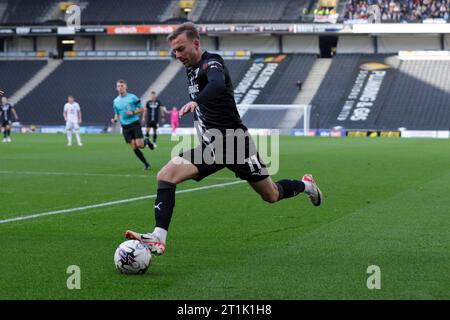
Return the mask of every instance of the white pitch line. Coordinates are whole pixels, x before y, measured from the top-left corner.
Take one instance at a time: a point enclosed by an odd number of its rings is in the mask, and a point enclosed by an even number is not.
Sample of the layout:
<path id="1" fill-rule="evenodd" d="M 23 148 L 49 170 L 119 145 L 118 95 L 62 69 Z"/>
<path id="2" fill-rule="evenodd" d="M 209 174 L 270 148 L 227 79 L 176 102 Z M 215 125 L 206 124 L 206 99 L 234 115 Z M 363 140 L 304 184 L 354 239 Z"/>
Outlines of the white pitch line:
<path id="1" fill-rule="evenodd" d="M 0 224 L 24 220 L 32 219 L 44 216 L 56 215 L 58 214 L 74 212 L 96 208 L 109 206 L 136 201 L 154 198 L 156 197 L 156 193 L 151 195 L 143 196 L 126 199 L 97 204 L 80 207 L 60 210 L 41 213 L 34 214 L 25 216 L 21 216 L 13 218 L 8 219 L 0 220 Z M 246 181 L 240 181 L 211 185 L 193 188 L 182 190 L 177 191 L 176 194 L 186 193 L 191 192 L 208 189 L 224 187 L 230 185 L 238 184 Z"/>
<path id="2" fill-rule="evenodd" d="M 60 172 L 56 172 L 34 171 L 0 171 L 0 174 L 26 175 L 43 175 L 66 176 L 77 176 L 110 177 L 129 177 L 146 178 L 149 176 L 154 176 L 154 174 L 139 175 L 121 174 L 108 174 L 86 173 L 82 173 Z"/>
<path id="3" fill-rule="evenodd" d="M 122 174 L 111 174 L 91 173 L 87 173 L 65 172 L 56 172 L 34 171 L 0 171 L 0 174 L 24 175 L 41 175 L 64 176 L 76 176 L 109 177 L 113 177 L 136 178 L 147 178 L 156 175 L 150 173 L 142 175 Z M 219 177 L 208 177 L 207 180 L 236 180 L 235 178 Z"/>

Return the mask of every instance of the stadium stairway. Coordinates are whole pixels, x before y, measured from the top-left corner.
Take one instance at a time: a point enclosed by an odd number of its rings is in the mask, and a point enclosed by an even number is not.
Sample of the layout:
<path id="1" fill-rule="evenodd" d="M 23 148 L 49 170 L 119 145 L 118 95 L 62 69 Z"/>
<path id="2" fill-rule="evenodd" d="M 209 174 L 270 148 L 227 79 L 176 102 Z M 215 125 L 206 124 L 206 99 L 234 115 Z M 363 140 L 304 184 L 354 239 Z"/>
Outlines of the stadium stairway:
<path id="1" fill-rule="evenodd" d="M 194 22 L 197 22 L 200 18 L 207 5 L 209 0 L 196 0 L 193 7 L 191 12 L 189 14 L 189 19 Z"/>
<path id="2" fill-rule="evenodd" d="M 10 97 L 11 104 L 17 104 L 21 100 L 27 95 L 43 81 L 62 63 L 62 60 L 57 60 L 49 59 L 46 65 L 38 72 L 18 90 Z"/>
<path id="3" fill-rule="evenodd" d="M 346 8 L 347 1 L 345 0 L 339 0 L 338 2 L 336 11 L 339 15 L 339 17 L 344 17 Z"/>
<path id="4" fill-rule="evenodd" d="M 302 88 L 292 104 L 297 104 L 306 105 L 310 104 L 320 85 L 332 63 L 332 59 L 320 58 L 315 61 L 308 76 L 302 85 Z"/>
<path id="5" fill-rule="evenodd" d="M 51 75 L 39 83 L 37 87 L 22 99 L 16 106 L 23 124 L 56 125 L 62 125 L 64 121 L 62 114 L 62 109 L 68 95 L 74 95 L 76 101 L 80 104 L 83 115 L 83 122 L 84 126 L 97 125 L 105 126 L 110 124 L 110 120 L 113 114 L 112 101 L 117 95 L 115 87 L 116 79 L 126 79 L 130 92 L 141 96 L 163 71 L 169 63 L 169 60 L 133 59 L 102 60 L 90 59 L 66 59 L 55 70 Z"/>
<path id="6" fill-rule="evenodd" d="M 15 93 L 28 81 L 37 73 L 47 64 L 47 59 L 36 59 L 16 60 L 0 59 L 0 68 L 1 82 L 0 86 L 7 96 L 11 97 Z M 17 72 L 18 69 L 21 72 Z"/>
<path id="7" fill-rule="evenodd" d="M 177 75 L 178 71 L 182 68 L 182 64 L 176 59 L 172 59 L 168 65 L 164 70 L 158 77 L 148 88 L 141 96 L 141 100 L 144 104 L 148 100 L 151 92 L 154 91 L 158 94 L 162 92 L 173 79 Z"/>
<path id="8" fill-rule="evenodd" d="M 329 69 L 332 63 L 332 59 L 319 58 L 315 60 L 315 61 L 307 77 L 303 83 L 302 88 L 294 100 L 292 104 L 303 105 L 309 105 L 319 88 L 321 83 Z M 285 129 L 297 127 L 303 127 L 303 119 L 304 109 L 290 109 L 285 115 L 284 119 L 280 122 L 284 125 L 281 129 Z"/>
<path id="9" fill-rule="evenodd" d="M 6 11 L 8 4 L 4 2 L 0 2 L 0 23 L 3 23 L 3 17 L 6 12 Z"/>
<path id="10" fill-rule="evenodd" d="M 176 11 L 180 9 L 179 2 L 177 1 L 171 1 L 167 7 L 161 15 L 159 20 L 163 22 L 165 21 L 173 18 Z"/>
<path id="11" fill-rule="evenodd" d="M 313 54 L 294 54 L 285 56 L 287 57 L 278 62 L 278 66 L 257 98 L 255 99 L 254 104 L 292 104 L 298 93 L 296 85 L 297 80 L 304 82 L 312 68 L 317 57 Z M 283 55 L 277 55 L 276 59 L 281 57 Z M 258 55 L 254 58 L 258 59 Z"/>

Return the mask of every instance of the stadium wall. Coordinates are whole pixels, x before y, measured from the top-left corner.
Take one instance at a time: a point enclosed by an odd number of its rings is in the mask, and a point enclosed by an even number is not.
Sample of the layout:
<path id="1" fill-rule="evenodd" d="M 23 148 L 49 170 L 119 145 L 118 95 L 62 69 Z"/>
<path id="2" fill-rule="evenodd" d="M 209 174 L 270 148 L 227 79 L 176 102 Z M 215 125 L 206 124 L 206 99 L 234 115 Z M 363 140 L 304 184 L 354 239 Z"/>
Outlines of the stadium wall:
<path id="1" fill-rule="evenodd" d="M 114 36 L 96 36 L 96 50 L 124 50 L 125 47 L 127 50 L 147 50 L 147 41 L 146 36 L 135 36 L 118 35 Z"/>
<path id="2" fill-rule="evenodd" d="M 39 51 L 51 51 L 56 53 L 58 51 L 56 50 L 57 44 L 57 38 L 55 37 L 37 37 L 36 40 L 36 50 Z"/>
<path id="3" fill-rule="evenodd" d="M 274 54 L 279 53 L 297 53 L 320 54 L 318 35 L 243 35 L 209 36 L 203 35 L 202 40 L 202 46 L 208 50 L 230 51 L 247 50 L 256 53 Z M 375 36 L 365 35 L 337 35 L 339 40 L 337 44 L 337 54 L 348 53 L 396 53 L 402 50 L 450 50 L 450 35 L 446 35 L 442 38 L 438 35 L 379 35 Z M 151 36 L 145 35 L 116 35 L 112 36 L 104 35 L 94 36 L 74 36 L 75 42 L 73 50 L 97 50 L 101 51 L 114 50 L 165 51 L 169 49 L 166 39 L 166 35 Z M 57 52 L 58 36 L 40 36 L 38 37 L 13 37 L 8 39 L 6 47 L 8 52 L 35 51 Z"/>
<path id="4" fill-rule="evenodd" d="M 34 51 L 33 42 L 33 38 L 27 37 L 14 37 L 9 41 L 7 43 L 7 51 L 12 52 L 33 51 Z"/>
<path id="5" fill-rule="evenodd" d="M 444 50 L 450 50 L 450 34 L 448 34 L 444 36 Z"/>
<path id="6" fill-rule="evenodd" d="M 282 38 L 283 53 L 305 53 L 318 54 L 320 53 L 319 46 L 319 37 L 315 35 L 283 35 Z"/>
<path id="7" fill-rule="evenodd" d="M 374 38 L 370 36 L 355 36 L 341 35 L 339 39 L 337 47 L 337 54 L 350 53 L 366 53 L 368 54 L 375 53 Z"/>
<path id="8" fill-rule="evenodd" d="M 39 37 L 14 37 L 10 39 L 7 43 L 7 51 L 10 52 L 36 51 L 57 52 L 57 37 L 51 36 L 43 36 Z"/>
<path id="9" fill-rule="evenodd" d="M 402 50 L 441 50 L 441 43 L 440 36 L 436 35 L 381 35 L 377 37 L 378 47 L 378 53 L 397 53 Z"/>
<path id="10" fill-rule="evenodd" d="M 278 53 L 279 49 L 278 38 L 273 36 L 253 36 L 253 37 L 242 35 L 237 35 L 235 36 L 223 36 L 219 37 L 219 50 L 224 51 L 247 50 L 254 52 L 263 53 Z"/>
<path id="11" fill-rule="evenodd" d="M 75 50 L 83 51 L 84 50 L 93 50 L 93 37 L 91 36 L 77 36 L 79 37 L 75 37 L 75 41 L 76 41 L 73 48 Z"/>

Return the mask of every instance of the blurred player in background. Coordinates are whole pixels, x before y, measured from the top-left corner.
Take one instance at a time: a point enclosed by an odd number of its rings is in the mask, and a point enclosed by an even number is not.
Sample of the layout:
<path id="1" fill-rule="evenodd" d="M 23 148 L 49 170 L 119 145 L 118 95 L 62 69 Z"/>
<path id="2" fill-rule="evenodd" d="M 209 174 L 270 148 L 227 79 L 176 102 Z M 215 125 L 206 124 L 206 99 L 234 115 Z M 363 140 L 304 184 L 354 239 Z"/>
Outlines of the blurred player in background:
<path id="1" fill-rule="evenodd" d="M 177 108 L 175 107 L 174 106 L 170 112 L 167 112 L 170 114 L 170 118 L 172 129 L 172 136 L 175 137 L 176 135 L 176 131 L 179 125 L 179 112 Z"/>
<path id="2" fill-rule="evenodd" d="M 64 110 L 63 115 L 66 122 L 66 128 L 67 142 L 68 140 L 67 146 L 72 146 L 72 134 L 74 131 L 78 146 L 82 146 L 82 144 L 79 132 L 80 125 L 82 121 L 82 117 L 81 110 L 79 104 L 75 101 L 73 96 L 68 96 L 68 101 L 64 106 Z"/>
<path id="3" fill-rule="evenodd" d="M 147 139 L 149 139 L 150 129 L 153 128 L 153 142 L 155 148 L 156 146 L 157 134 L 157 130 L 159 122 L 160 116 L 163 122 L 164 120 L 164 107 L 161 103 L 157 98 L 157 95 L 155 91 L 151 91 L 150 100 L 146 104 L 144 111 L 143 119 L 146 124 L 146 133 L 145 135 Z"/>
<path id="4" fill-rule="evenodd" d="M 153 143 L 147 138 L 144 142 L 140 119 L 140 115 L 144 112 L 144 108 L 141 103 L 140 99 L 135 95 L 127 92 L 127 84 L 125 80 L 118 80 L 116 83 L 116 88 L 119 95 L 113 100 L 114 117 L 111 119 L 112 123 L 116 123 L 119 119 L 122 126 L 122 133 L 126 142 L 131 146 L 136 156 L 144 165 L 145 170 L 150 170 L 150 165 L 144 156 L 140 149 L 144 149 L 147 145 L 151 150 L 155 149 Z"/>
<path id="5" fill-rule="evenodd" d="M 237 177 L 248 182 L 254 191 L 260 195 L 263 200 L 269 203 L 273 203 L 305 193 L 314 206 L 320 206 L 323 198 L 321 191 L 310 174 L 305 174 L 302 178 L 286 179 L 273 181 L 264 163 L 260 158 L 255 145 L 246 127 L 242 122 L 235 103 L 234 92 L 229 72 L 222 57 L 202 50 L 200 43 L 200 36 L 193 23 L 186 23 L 179 26 L 168 38 L 171 49 L 179 61 L 186 67 L 187 77 L 189 81 L 189 92 L 191 101 L 185 104 L 179 111 L 180 117 L 193 111 L 197 131 L 201 143 L 194 149 L 188 150 L 170 160 L 157 174 L 158 189 L 154 205 L 155 225 L 153 232 L 143 234 L 130 230 L 125 231 L 125 237 L 141 241 L 147 244 L 153 254 L 163 254 L 166 249 L 166 239 L 175 204 L 176 192 L 176 186 L 189 179 L 200 181 L 208 176 L 225 168 L 234 172 Z M 222 135 L 221 139 L 217 138 L 218 132 Z M 226 145 L 232 145 L 229 150 Z M 212 155 L 212 162 L 208 155 Z M 233 161 L 226 161 L 225 157 Z"/>
<path id="6" fill-rule="evenodd" d="M 2 131 L 4 135 L 3 142 L 11 142 L 11 128 L 12 118 L 12 114 L 17 122 L 18 116 L 15 110 L 12 105 L 8 102 L 8 98 L 6 97 L 2 97 L 1 102 L 1 110 L 0 108 L 1 116 L 0 115 Z M 3 90 L 1 93 L 3 94 Z"/>

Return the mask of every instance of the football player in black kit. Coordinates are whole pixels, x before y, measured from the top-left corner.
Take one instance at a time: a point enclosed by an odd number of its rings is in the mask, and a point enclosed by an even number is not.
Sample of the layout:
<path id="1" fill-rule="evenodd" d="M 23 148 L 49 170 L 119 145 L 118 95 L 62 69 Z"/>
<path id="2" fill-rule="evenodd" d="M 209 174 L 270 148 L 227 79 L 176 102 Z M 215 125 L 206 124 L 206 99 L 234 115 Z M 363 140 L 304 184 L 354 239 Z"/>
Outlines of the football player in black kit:
<path id="1" fill-rule="evenodd" d="M 221 56 L 202 50 L 198 31 L 192 23 L 186 23 L 179 26 L 168 38 L 171 49 L 175 56 L 186 68 L 189 84 L 189 93 L 191 100 L 180 109 L 180 117 L 187 113 L 194 112 L 195 125 L 201 142 L 199 146 L 172 159 L 158 172 L 157 177 L 158 186 L 154 209 L 156 226 L 153 232 L 143 234 L 129 230 L 124 233 L 128 239 L 135 239 L 146 243 L 153 254 L 164 254 L 166 247 L 166 238 L 175 203 L 175 191 L 177 184 L 190 179 L 198 181 L 224 168 L 231 170 L 241 179 L 247 181 L 263 200 L 272 203 L 304 193 L 308 196 L 314 206 L 319 206 L 323 200 L 322 194 L 316 183 L 310 174 L 305 174 L 302 179 L 285 179 L 274 182 L 269 175 L 265 165 L 260 158 L 254 143 L 241 120 L 235 103 L 233 89 L 229 73 Z"/>
<path id="2" fill-rule="evenodd" d="M 155 148 L 156 146 L 157 135 L 157 131 L 160 115 L 163 121 L 165 115 L 164 111 L 164 107 L 161 103 L 157 98 L 156 92 L 152 91 L 150 96 L 150 100 L 146 103 L 143 118 L 146 123 L 146 133 L 145 135 L 147 139 L 149 139 L 150 129 L 153 128 L 153 144 Z"/>
<path id="3" fill-rule="evenodd" d="M 8 101 L 7 97 L 2 97 L 1 102 L 0 114 L 1 126 L 4 135 L 3 142 L 11 142 L 11 137 L 10 139 L 11 132 L 11 128 L 10 126 L 12 122 L 12 114 L 17 122 L 18 116 L 15 110 L 11 104 Z"/>

